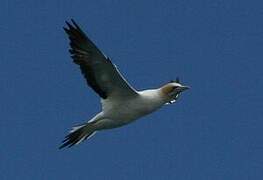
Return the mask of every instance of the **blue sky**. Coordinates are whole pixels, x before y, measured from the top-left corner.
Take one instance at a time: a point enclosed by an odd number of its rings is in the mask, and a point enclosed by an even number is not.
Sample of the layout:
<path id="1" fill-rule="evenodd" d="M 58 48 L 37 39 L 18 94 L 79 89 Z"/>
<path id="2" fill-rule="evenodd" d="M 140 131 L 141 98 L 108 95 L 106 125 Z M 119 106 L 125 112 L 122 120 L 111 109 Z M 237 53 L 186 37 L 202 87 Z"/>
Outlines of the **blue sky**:
<path id="1" fill-rule="evenodd" d="M 30 179 L 43 179 L 53 180 L 62 179 L 106 179 L 127 180 L 141 179 L 220 180 L 246 179 L 263 180 L 263 124 L 262 119 L 263 95 L 263 20 L 262 1 L 207 0 L 201 1 L 191 0 L 187 1 L 171 0 L 120 1 L 114 0 L 78 1 L 16 1 L 2 0 L 0 8 L 1 57 L 0 62 L 0 112 L 1 116 L 0 127 L 1 146 L 0 151 L 0 180 Z M 193 88 L 189 91 L 183 94 L 178 103 L 163 108 L 159 111 L 125 127 L 98 133 L 93 138 L 78 146 L 70 149 L 58 150 L 59 144 L 71 126 L 87 120 L 100 111 L 99 99 L 87 86 L 76 65 L 72 63 L 68 51 L 68 41 L 62 29 L 64 21 L 74 18 L 89 35 L 92 40 L 109 56 L 132 85 L 138 89 L 155 88 L 179 76 L 184 83 Z"/>

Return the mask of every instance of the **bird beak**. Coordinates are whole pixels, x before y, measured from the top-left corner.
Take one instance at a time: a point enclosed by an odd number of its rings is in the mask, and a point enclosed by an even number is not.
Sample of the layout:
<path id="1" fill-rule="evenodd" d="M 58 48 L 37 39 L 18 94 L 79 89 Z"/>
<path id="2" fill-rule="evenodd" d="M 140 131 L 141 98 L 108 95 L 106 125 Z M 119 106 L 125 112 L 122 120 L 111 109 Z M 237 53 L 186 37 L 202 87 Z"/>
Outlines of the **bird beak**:
<path id="1" fill-rule="evenodd" d="M 182 86 L 180 87 L 179 88 L 180 92 L 182 92 L 191 88 L 188 86 Z"/>

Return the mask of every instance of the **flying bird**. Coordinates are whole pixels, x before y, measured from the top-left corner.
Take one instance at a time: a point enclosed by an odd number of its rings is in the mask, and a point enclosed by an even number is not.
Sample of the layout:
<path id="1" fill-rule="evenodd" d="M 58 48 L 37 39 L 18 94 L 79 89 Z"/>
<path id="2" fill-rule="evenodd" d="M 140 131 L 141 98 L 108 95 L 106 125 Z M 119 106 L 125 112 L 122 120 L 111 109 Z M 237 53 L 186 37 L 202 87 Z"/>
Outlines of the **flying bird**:
<path id="1" fill-rule="evenodd" d="M 166 104 L 172 104 L 177 100 L 181 92 L 182 92 L 190 88 L 181 84 L 178 78 L 174 81 L 172 81 L 156 89 L 150 89 L 139 91 L 135 89 L 126 81 L 117 68 L 108 57 L 103 54 L 81 29 L 73 19 L 71 23 L 66 21 L 67 27 L 63 27 L 68 36 L 70 43 L 70 47 L 69 51 L 73 60 L 79 67 L 86 80 L 87 84 L 100 96 L 101 100 L 102 110 L 96 115 L 88 121 L 83 124 L 73 127 L 62 143 L 62 145 L 58 148 L 70 147 L 79 143 L 89 138 L 98 131 L 102 130 L 115 128 L 123 126 L 135 121 L 139 118 L 144 116 L 157 110 Z"/>

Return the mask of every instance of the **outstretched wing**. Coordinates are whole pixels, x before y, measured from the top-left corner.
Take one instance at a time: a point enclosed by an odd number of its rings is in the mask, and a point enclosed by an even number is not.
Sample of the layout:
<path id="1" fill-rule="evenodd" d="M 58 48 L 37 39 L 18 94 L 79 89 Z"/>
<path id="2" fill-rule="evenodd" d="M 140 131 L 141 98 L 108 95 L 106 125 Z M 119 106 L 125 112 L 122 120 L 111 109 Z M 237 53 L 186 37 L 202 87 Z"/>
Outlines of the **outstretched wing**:
<path id="1" fill-rule="evenodd" d="M 107 58 L 85 34 L 73 19 L 71 25 L 68 21 L 66 23 L 68 27 L 63 27 L 68 36 L 70 41 L 70 45 L 71 49 L 69 51 L 73 59 L 74 63 L 78 64 L 88 84 L 101 98 L 106 99 L 109 97 L 123 98 L 137 95 L 137 92 L 130 86 L 117 69 L 115 65 L 111 62 L 109 58 Z"/>

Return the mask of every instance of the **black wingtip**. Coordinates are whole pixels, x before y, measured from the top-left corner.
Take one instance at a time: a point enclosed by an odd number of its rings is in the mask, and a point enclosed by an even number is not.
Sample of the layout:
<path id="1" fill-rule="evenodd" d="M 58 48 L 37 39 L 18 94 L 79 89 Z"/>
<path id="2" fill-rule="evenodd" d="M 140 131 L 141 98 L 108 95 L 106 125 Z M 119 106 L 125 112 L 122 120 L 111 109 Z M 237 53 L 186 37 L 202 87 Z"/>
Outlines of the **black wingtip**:
<path id="1" fill-rule="evenodd" d="M 68 26 L 64 26 L 63 29 L 67 34 L 70 32 L 70 27 L 72 27 L 72 25 L 67 21 L 65 21 L 65 24 Z"/>
<path id="2" fill-rule="evenodd" d="M 65 144 L 63 144 L 59 146 L 58 149 L 60 150 L 64 148 L 65 146 Z"/>
<path id="3" fill-rule="evenodd" d="M 67 34 L 69 30 L 67 27 L 63 27 L 63 29 Z"/>
<path id="4" fill-rule="evenodd" d="M 67 21 L 65 21 L 66 27 L 63 27 L 64 31 L 68 34 L 72 32 L 77 32 L 81 34 L 83 36 L 85 36 L 85 34 L 81 29 L 79 25 L 78 25 L 74 19 L 70 19 L 70 21 L 65 20 Z"/>
<path id="5" fill-rule="evenodd" d="M 75 25 L 76 28 L 79 28 L 78 24 L 76 22 L 73 18 L 70 19 L 70 21 L 68 21 L 66 20 L 65 22 L 69 28 L 74 28 Z M 73 24 L 74 26 L 71 25 Z M 71 21 L 71 22 L 70 21 Z M 72 23 L 72 24 L 71 24 Z"/>
<path id="6" fill-rule="evenodd" d="M 76 26 L 77 24 L 73 18 L 71 18 L 71 22 Z"/>
<path id="7" fill-rule="evenodd" d="M 65 22 L 69 28 L 71 26 L 70 22 L 66 21 Z"/>
<path id="8" fill-rule="evenodd" d="M 80 27 L 76 22 L 74 19 L 71 19 L 72 24 L 74 25 L 76 29 L 77 29 L 81 32 L 83 33 L 83 32 Z"/>
<path id="9" fill-rule="evenodd" d="M 64 148 L 66 146 L 61 145 L 61 147 L 60 145 L 58 149 L 60 150 Z"/>
<path id="10" fill-rule="evenodd" d="M 74 143 L 72 143 L 69 138 L 65 138 L 62 142 L 62 143 L 59 147 L 59 149 L 62 149 L 66 147 L 70 148 L 71 147 L 76 144 Z"/>

